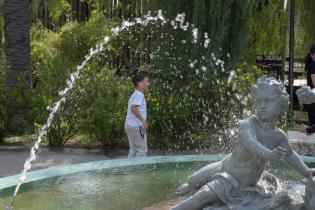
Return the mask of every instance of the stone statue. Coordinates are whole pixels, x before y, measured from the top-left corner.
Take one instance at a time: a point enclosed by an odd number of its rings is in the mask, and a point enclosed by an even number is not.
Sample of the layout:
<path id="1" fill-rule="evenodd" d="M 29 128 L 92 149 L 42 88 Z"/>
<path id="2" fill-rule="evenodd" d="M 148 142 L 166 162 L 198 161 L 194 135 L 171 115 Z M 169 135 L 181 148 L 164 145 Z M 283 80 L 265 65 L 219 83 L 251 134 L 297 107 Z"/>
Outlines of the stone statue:
<path id="1" fill-rule="evenodd" d="M 301 105 L 304 104 L 310 104 L 315 103 L 315 89 L 312 89 L 308 86 L 304 86 L 302 87 L 296 91 L 297 97 L 298 95 L 299 102 Z"/>
<path id="2" fill-rule="evenodd" d="M 283 84 L 273 78 L 268 78 L 265 75 L 257 80 L 257 84 L 252 87 L 252 97 L 255 110 L 255 115 L 240 122 L 237 135 L 235 136 L 236 144 L 232 152 L 222 160 L 218 162 L 212 163 L 202 168 L 189 177 L 188 181 L 178 188 L 177 195 L 184 195 L 190 192 L 194 192 L 191 196 L 171 209 L 173 210 L 227 210 L 231 209 L 236 210 L 256 210 L 287 209 L 297 210 L 300 209 L 315 210 L 315 189 L 312 174 L 312 170 L 308 168 L 298 155 L 292 148 L 285 132 L 277 127 L 278 120 L 283 113 L 286 112 L 289 106 L 289 100 L 288 95 Z M 308 180 L 304 198 L 298 203 L 292 199 L 286 190 L 277 190 L 276 182 L 276 178 L 264 171 L 268 161 L 278 161 L 287 163 L 302 175 Z M 265 187 L 268 185 L 274 187 Z"/>

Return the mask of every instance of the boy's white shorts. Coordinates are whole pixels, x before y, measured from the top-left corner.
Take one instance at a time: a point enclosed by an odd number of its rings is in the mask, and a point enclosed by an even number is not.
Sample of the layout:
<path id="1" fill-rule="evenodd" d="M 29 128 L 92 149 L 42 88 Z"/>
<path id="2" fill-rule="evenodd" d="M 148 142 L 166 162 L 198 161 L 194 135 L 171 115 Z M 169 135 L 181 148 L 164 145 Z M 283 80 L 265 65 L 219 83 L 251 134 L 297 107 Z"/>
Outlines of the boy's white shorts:
<path id="1" fill-rule="evenodd" d="M 125 126 L 125 132 L 127 133 L 129 144 L 130 149 L 129 150 L 128 158 L 140 157 L 144 157 L 146 156 L 148 151 L 147 140 L 147 134 L 144 128 L 142 127 L 134 127 L 126 125 Z"/>

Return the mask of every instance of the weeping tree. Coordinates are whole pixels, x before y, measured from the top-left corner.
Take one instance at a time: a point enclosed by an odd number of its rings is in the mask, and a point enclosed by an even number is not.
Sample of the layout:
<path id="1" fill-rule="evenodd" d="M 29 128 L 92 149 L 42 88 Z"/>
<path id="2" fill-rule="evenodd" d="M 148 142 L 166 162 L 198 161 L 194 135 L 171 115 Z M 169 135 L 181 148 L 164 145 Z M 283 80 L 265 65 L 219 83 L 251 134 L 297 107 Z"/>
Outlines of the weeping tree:
<path id="1" fill-rule="evenodd" d="M 281 53 L 282 44 L 285 39 L 282 34 L 283 26 L 287 25 L 288 23 L 283 17 L 283 7 L 284 1 L 272 1 L 260 0 L 258 5 L 257 3 L 252 11 L 253 11 L 253 15 L 249 22 L 248 41 L 248 46 L 247 44 L 248 52 L 247 59 L 255 61 L 256 55 L 267 54 L 273 54 L 280 55 Z M 286 31 L 283 32 L 286 33 Z"/>
<path id="2" fill-rule="evenodd" d="M 315 2 L 311 0 L 304 0 L 304 4 L 305 12 L 302 14 L 304 15 L 303 19 L 305 31 L 305 39 L 307 43 L 308 44 L 315 43 L 315 23 L 314 16 L 315 6 Z"/>
<path id="3" fill-rule="evenodd" d="M 157 72 L 152 75 L 153 81 L 151 94 L 148 100 L 151 107 L 151 124 L 154 128 L 152 132 L 158 131 L 154 135 L 159 139 L 158 144 L 167 148 L 173 146 L 187 149 L 185 145 L 191 145 L 195 147 L 207 148 L 203 145 L 218 145 L 222 149 L 229 146 L 229 135 L 227 127 L 231 126 L 236 122 L 235 120 L 242 117 L 244 108 L 239 102 L 237 91 L 230 86 L 227 82 L 232 69 L 236 68 L 242 63 L 248 52 L 247 44 L 248 40 L 249 24 L 256 6 L 255 1 L 225 0 L 214 0 L 210 1 L 204 0 L 189 0 L 167 1 L 149 1 L 149 10 L 154 11 L 159 9 L 163 10 L 166 18 L 172 20 L 179 14 L 185 14 L 185 21 L 184 25 L 189 24 L 187 30 L 176 21 L 170 24 L 155 25 L 147 30 L 151 34 L 150 49 L 152 55 L 151 66 Z M 241 82 L 248 87 L 255 78 L 256 71 L 245 67 L 241 74 L 249 78 Z M 212 143 L 224 138 L 220 145 Z M 196 140 L 196 136 L 201 138 L 202 143 Z"/>
<path id="4" fill-rule="evenodd" d="M 295 33 L 295 54 L 299 57 L 304 57 L 309 51 L 310 46 L 315 43 L 315 22 L 314 17 L 315 5 L 315 1 L 311 0 L 303 0 L 299 1 L 296 1 Z"/>

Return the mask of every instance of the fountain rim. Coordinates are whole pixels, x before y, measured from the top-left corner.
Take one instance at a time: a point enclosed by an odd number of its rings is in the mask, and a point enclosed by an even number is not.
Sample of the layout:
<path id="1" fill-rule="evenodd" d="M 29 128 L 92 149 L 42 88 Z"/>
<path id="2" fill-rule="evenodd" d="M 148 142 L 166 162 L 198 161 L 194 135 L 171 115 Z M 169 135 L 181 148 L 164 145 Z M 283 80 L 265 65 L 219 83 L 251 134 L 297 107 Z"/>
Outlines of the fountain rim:
<path id="1" fill-rule="evenodd" d="M 195 162 L 218 161 L 222 159 L 226 155 L 176 155 L 174 156 L 159 156 L 140 158 L 130 159 L 124 158 L 120 159 L 106 160 L 97 161 L 75 164 L 59 166 L 52 167 L 44 169 L 35 170 L 28 173 L 28 177 L 25 183 L 29 183 L 39 181 L 45 179 L 66 175 L 71 174 L 96 170 L 106 169 L 121 168 L 130 166 L 145 165 L 159 164 L 168 163 L 176 163 Z M 7 189 L 16 186 L 20 178 L 20 174 L 16 175 L 0 178 L 0 190 Z M 302 160 L 307 163 L 315 163 L 315 157 L 301 156 Z"/>

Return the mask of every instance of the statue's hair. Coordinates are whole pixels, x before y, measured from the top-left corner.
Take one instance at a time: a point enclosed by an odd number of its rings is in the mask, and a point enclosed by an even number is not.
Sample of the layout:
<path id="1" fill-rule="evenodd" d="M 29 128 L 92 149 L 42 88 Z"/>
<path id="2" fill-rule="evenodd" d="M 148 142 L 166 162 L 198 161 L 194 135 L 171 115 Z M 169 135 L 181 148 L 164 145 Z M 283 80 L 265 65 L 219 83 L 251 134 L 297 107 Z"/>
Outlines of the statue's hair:
<path id="1" fill-rule="evenodd" d="M 252 86 L 251 90 L 251 94 L 253 98 L 254 102 L 255 102 L 257 95 L 258 92 L 263 90 L 266 89 L 271 89 L 277 94 L 279 99 L 277 100 L 281 100 L 281 104 L 283 111 L 287 111 L 287 110 L 289 107 L 290 102 L 289 101 L 289 96 L 283 83 L 271 77 L 269 79 L 268 77 L 264 75 L 257 80 L 256 84 Z"/>

